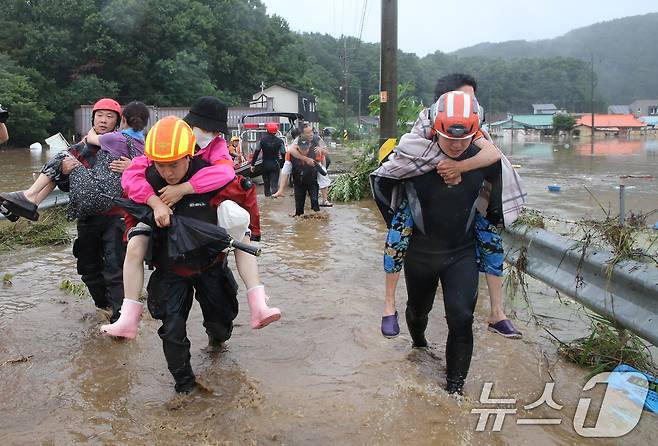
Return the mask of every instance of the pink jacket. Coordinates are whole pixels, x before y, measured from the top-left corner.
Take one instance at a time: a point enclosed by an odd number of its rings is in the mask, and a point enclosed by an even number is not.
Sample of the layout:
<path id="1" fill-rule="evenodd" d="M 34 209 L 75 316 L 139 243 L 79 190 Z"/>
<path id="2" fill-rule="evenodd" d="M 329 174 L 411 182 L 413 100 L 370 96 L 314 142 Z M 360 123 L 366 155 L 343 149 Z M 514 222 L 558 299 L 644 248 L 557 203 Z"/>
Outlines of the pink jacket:
<path id="1" fill-rule="evenodd" d="M 205 193 L 219 188 L 229 183 L 235 176 L 232 160 L 228 152 L 226 141 L 219 135 L 210 142 L 208 146 L 196 152 L 195 157 L 199 157 L 212 165 L 199 170 L 189 181 L 196 193 Z M 134 157 L 130 166 L 123 172 L 121 182 L 124 192 L 132 201 L 143 204 L 156 193 L 146 179 L 145 170 L 153 163 L 144 156 Z"/>

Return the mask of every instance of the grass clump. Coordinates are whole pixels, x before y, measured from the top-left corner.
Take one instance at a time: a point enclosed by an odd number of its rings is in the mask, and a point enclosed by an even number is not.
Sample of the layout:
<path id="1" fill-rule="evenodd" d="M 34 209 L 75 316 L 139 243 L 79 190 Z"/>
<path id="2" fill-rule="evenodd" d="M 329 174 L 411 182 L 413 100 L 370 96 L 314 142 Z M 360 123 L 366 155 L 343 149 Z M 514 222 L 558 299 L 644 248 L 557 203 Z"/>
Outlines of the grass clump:
<path id="1" fill-rule="evenodd" d="M 32 222 L 25 219 L 21 219 L 15 223 L 5 223 L 0 225 L 0 251 L 12 250 L 18 247 L 36 247 L 68 244 L 71 240 L 71 236 L 68 231 L 69 225 L 63 208 L 54 208 L 44 212 L 38 222 Z"/>
<path id="2" fill-rule="evenodd" d="M 65 278 L 60 284 L 59 288 L 69 294 L 74 295 L 79 297 L 83 297 L 87 295 L 87 290 L 86 286 L 82 283 L 77 282 L 73 282 Z"/>
<path id="3" fill-rule="evenodd" d="M 640 261 L 647 257 L 655 260 L 644 250 L 638 246 L 639 237 L 641 232 L 646 226 L 646 219 L 649 214 L 632 214 L 626 220 L 624 224 L 620 223 L 618 217 L 614 217 L 607 214 L 605 218 L 601 220 L 584 220 L 580 224 L 586 234 L 589 231 L 599 236 L 597 239 L 602 239 L 610 248 L 614 256 L 609 262 L 613 266 L 623 260 L 635 260 Z"/>
<path id="4" fill-rule="evenodd" d="M 544 218 L 540 212 L 536 210 L 532 209 L 524 208 L 518 218 L 514 224 L 514 226 L 518 225 L 522 225 L 531 228 L 536 228 L 545 229 L 545 225 Z"/>
<path id="5" fill-rule="evenodd" d="M 558 352 L 564 358 L 578 365 L 592 370 L 591 376 L 604 371 L 609 371 L 621 364 L 627 364 L 639 370 L 655 376 L 658 369 L 647 346 L 639 337 L 622 328 L 618 327 L 614 323 L 599 315 L 590 314 L 591 326 L 589 335 L 566 343 L 560 340 L 549 332 L 559 343 Z"/>

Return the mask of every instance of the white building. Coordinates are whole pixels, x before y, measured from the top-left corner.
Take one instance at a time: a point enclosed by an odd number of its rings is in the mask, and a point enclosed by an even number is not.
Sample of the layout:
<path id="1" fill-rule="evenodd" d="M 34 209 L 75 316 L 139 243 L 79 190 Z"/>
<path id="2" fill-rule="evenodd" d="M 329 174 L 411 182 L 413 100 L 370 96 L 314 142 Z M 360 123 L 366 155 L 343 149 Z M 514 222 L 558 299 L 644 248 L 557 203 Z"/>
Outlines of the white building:
<path id="1" fill-rule="evenodd" d="M 303 91 L 275 84 L 256 93 L 252 96 L 253 100 L 249 103 L 251 108 L 260 108 L 267 109 L 278 112 L 287 112 L 298 113 L 304 116 L 304 119 L 309 122 L 318 130 L 319 120 L 316 108 L 316 101 L 315 96 Z M 288 122 L 287 118 L 282 118 L 281 122 L 283 130 L 287 130 Z"/>

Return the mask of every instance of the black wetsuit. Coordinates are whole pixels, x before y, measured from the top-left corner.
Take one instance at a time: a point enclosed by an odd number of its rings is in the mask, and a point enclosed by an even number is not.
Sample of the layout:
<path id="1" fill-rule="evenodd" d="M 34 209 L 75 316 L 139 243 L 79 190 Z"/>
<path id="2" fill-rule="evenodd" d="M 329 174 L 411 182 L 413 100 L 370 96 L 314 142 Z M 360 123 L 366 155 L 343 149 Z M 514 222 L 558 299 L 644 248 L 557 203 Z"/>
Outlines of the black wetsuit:
<path id="1" fill-rule="evenodd" d="M 199 302 L 203 318 L 203 324 L 210 341 L 216 343 L 223 342 L 230 338 L 233 326 L 232 322 L 238 314 L 237 285 L 223 255 L 217 247 L 210 245 L 199 248 L 185 255 L 184 259 L 173 260 L 169 258 L 166 242 L 166 230 L 155 230 L 153 236 L 153 263 L 156 268 L 150 278 L 148 285 L 148 307 L 153 318 L 161 320 L 163 324 L 158 331 L 163 343 L 163 348 L 169 370 L 174 378 L 176 391 L 183 392 L 191 390 L 195 384 L 195 377 L 190 362 L 190 342 L 186 333 L 186 323 L 194 298 Z M 212 191 L 207 193 L 186 195 L 173 208 L 174 215 L 182 215 L 215 224 L 217 223 L 216 205 L 211 204 L 219 191 Z M 146 170 L 146 179 L 156 191 L 165 186 L 166 182 L 158 174 L 153 165 Z M 187 181 L 195 172 L 209 165 L 202 160 L 196 158 L 191 161 L 190 169 L 181 182 Z"/>
<path id="2" fill-rule="evenodd" d="M 253 157 L 252 167 L 255 163 L 262 149 L 262 175 L 264 183 L 264 194 L 269 197 L 273 193 L 277 191 L 280 171 L 280 160 L 285 150 L 285 146 L 283 140 L 268 132 L 260 141 Z"/>
<path id="3" fill-rule="evenodd" d="M 483 180 L 489 180 L 493 186 L 487 217 L 495 225 L 502 219 L 502 207 L 500 201 L 500 162 L 491 166 L 462 174 L 460 184 L 453 186 L 446 185 L 441 176 L 435 171 L 407 180 L 416 194 L 422 211 L 424 234 L 415 226 L 404 262 L 405 277 L 408 294 L 406 317 L 408 327 L 415 346 L 426 346 L 424 334 L 428 321 L 428 315 L 432 308 L 439 280 L 441 280 L 448 331 L 446 354 L 448 388 L 460 390 L 469 370 L 473 346 L 472 323 L 478 288 L 478 270 L 475 259 L 474 236 L 475 201 L 478 196 Z M 472 144 L 457 160 L 470 158 L 480 150 Z"/>

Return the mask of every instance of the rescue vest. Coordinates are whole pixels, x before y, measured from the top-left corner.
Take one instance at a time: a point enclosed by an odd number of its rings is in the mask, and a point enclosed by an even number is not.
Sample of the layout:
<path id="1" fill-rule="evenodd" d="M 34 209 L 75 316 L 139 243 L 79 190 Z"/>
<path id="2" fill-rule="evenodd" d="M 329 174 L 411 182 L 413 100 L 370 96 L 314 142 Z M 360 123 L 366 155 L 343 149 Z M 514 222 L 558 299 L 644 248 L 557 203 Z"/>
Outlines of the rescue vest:
<path id="1" fill-rule="evenodd" d="M 190 275 L 204 270 L 218 262 L 223 260 L 224 256 L 219 247 L 211 244 L 189 252 L 178 258 L 170 258 L 168 252 L 166 228 L 153 228 L 153 238 L 152 265 L 158 268 L 169 270 L 185 275 Z M 190 217 L 212 224 L 217 224 L 217 207 L 210 204 L 211 199 L 223 188 L 220 188 L 206 193 L 185 195 L 172 209 L 174 215 Z M 153 163 L 146 170 L 146 179 L 156 193 L 168 184 L 158 173 Z M 196 172 L 211 165 L 199 158 L 192 158 L 187 172 L 179 184 L 188 181 Z"/>

